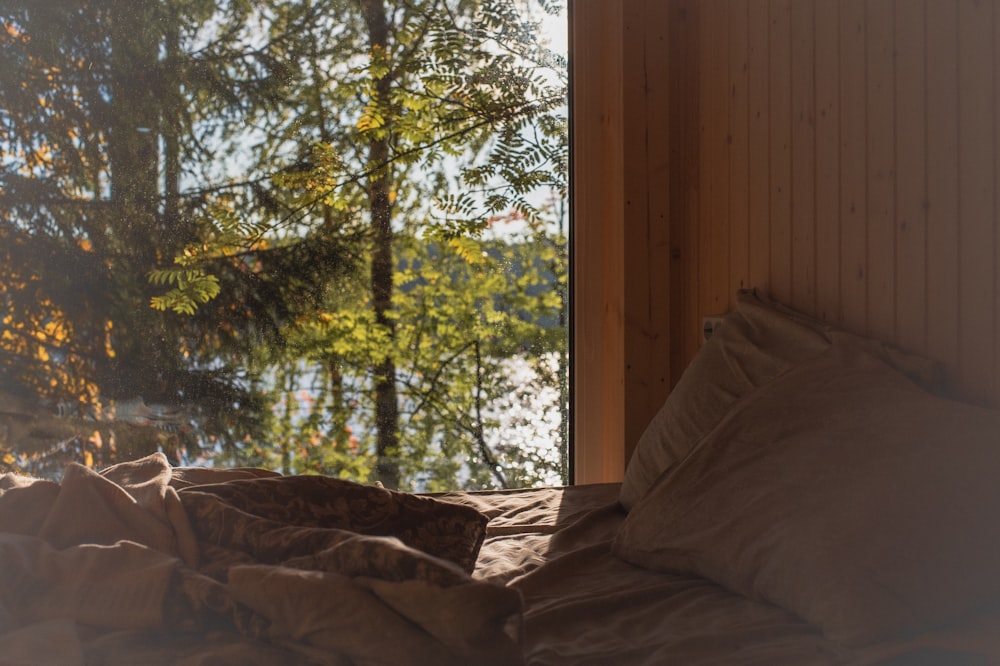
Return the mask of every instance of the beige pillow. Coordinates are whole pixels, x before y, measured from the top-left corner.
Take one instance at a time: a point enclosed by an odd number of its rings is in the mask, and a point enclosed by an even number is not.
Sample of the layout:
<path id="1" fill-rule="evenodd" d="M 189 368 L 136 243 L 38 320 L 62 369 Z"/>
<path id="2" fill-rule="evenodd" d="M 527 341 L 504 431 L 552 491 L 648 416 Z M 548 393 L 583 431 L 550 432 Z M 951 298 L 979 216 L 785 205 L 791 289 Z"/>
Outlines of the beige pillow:
<path id="1" fill-rule="evenodd" d="M 935 397 L 855 345 L 837 344 L 828 352 L 789 371 L 780 378 L 750 394 L 683 461 L 661 477 L 651 491 L 631 510 L 613 546 L 618 556 L 649 569 L 697 574 L 752 598 L 771 602 L 800 615 L 843 644 L 857 646 L 941 625 L 1000 599 L 1000 413 Z"/>
<path id="2" fill-rule="evenodd" d="M 664 404 L 644 431 L 628 464 L 618 500 L 628 509 L 641 499 L 661 473 L 684 458 L 695 444 L 716 425 L 739 398 L 782 373 L 791 366 L 823 351 L 829 343 L 825 336 L 780 312 L 748 290 L 737 293 L 737 304 L 685 371 Z"/>
<path id="3" fill-rule="evenodd" d="M 626 469 L 619 500 L 627 510 L 635 505 L 663 472 L 684 458 L 698 441 L 717 425 L 736 401 L 794 366 L 823 352 L 837 339 L 849 340 L 860 345 L 927 387 L 938 384 L 940 374 L 937 364 L 922 358 L 903 353 L 874 340 L 860 338 L 774 302 L 756 290 L 740 290 L 736 296 L 736 307 L 724 319 L 720 327 L 693 360 L 642 435 Z"/>

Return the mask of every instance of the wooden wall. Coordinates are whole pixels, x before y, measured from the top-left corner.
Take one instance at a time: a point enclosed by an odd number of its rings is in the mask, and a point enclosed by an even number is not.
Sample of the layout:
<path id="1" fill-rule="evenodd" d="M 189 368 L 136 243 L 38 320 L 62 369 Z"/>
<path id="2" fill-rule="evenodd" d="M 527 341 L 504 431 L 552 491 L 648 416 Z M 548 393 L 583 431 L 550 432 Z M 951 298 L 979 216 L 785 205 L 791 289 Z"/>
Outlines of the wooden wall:
<path id="1" fill-rule="evenodd" d="M 1000 407 L 1000 116 L 1000 0 L 576 0 L 571 4 L 574 150 L 575 344 L 577 482 L 618 479 L 636 439 L 700 345 L 701 317 L 727 311 L 738 287 L 758 286 L 798 309 L 943 361 L 957 392 L 967 399 Z"/>
<path id="2" fill-rule="evenodd" d="M 726 310 L 737 287 L 759 285 L 800 310 L 943 361 L 964 398 L 1000 405 L 1000 296 L 998 208 L 1000 137 L 996 110 L 1000 91 L 1000 52 L 995 47 L 1000 26 L 1000 3 L 982 0 L 707 0 L 699 3 L 700 123 L 699 127 L 700 211 L 683 222 L 702 233 L 696 287 L 702 312 Z M 696 345 L 686 338 L 687 357 Z"/>

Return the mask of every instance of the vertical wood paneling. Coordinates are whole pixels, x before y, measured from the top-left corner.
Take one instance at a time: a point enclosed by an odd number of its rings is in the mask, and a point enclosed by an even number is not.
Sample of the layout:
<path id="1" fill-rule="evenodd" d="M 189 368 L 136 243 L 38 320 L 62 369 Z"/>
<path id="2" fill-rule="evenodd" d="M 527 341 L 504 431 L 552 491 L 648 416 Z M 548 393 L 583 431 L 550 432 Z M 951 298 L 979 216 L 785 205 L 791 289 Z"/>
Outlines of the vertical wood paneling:
<path id="1" fill-rule="evenodd" d="M 953 374 L 958 365 L 958 221 L 959 217 L 958 196 L 958 32 L 956 3 L 928 0 L 926 5 L 927 129 L 927 187 L 928 191 L 927 242 L 927 354 L 941 361 Z"/>
<path id="2" fill-rule="evenodd" d="M 925 9 L 923 0 L 910 0 L 907 11 L 896 11 L 895 40 L 897 54 L 895 126 L 896 138 L 895 148 L 896 178 L 896 314 L 895 331 L 899 344 L 909 350 L 922 353 L 926 351 L 927 291 L 927 209 L 926 110 L 926 62 L 924 54 Z"/>
<path id="3" fill-rule="evenodd" d="M 840 20 L 838 0 L 816 0 L 815 24 L 816 156 L 815 213 L 816 235 L 816 315 L 827 320 L 835 321 L 840 311 L 841 228 L 840 223 L 840 106 L 839 102 L 840 70 L 839 56 Z"/>
<path id="4" fill-rule="evenodd" d="M 728 83 L 729 61 L 728 24 L 728 0 L 703 0 L 700 5 L 701 24 L 711 32 L 702 31 L 700 49 L 704 76 L 701 86 L 702 123 L 701 128 L 701 198 L 700 253 L 701 263 L 699 281 L 701 312 L 709 314 L 723 312 L 728 308 L 729 294 L 730 241 L 729 232 L 728 117 Z"/>
<path id="5" fill-rule="evenodd" d="M 866 80 L 867 114 L 866 136 L 867 158 L 867 329 L 869 334 L 882 339 L 895 339 L 895 142 L 894 53 L 893 0 L 868 0 L 866 8 Z"/>
<path id="6" fill-rule="evenodd" d="M 867 131 L 866 62 L 866 42 L 865 3 L 861 0 L 845 0 L 840 7 L 840 71 L 841 167 L 841 272 L 840 297 L 841 309 L 837 322 L 852 330 L 865 332 L 868 328 L 867 283 L 867 151 L 866 141 Z"/>
<path id="7" fill-rule="evenodd" d="M 816 314 L 816 239 L 815 235 L 816 143 L 815 36 L 815 8 L 812 0 L 797 0 L 791 6 L 791 37 L 792 142 L 791 153 L 792 172 L 791 204 L 791 305 L 806 313 Z"/>
<path id="8" fill-rule="evenodd" d="M 700 97 L 699 0 L 671 0 L 669 53 L 670 99 L 684 101 L 672 103 L 668 119 L 670 139 L 670 185 L 671 269 L 670 288 L 677 306 L 672 313 L 670 328 L 672 340 L 680 340 L 671 351 L 671 385 L 677 381 L 685 365 L 701 347 L 700 304 L 698 299 L 697 278 L 700 211 L 700 166 L 699 147 Z"/>
<path id="9" fill-rule="evenodd" d="M 702 305 L 697 317 L 710 313 L 722 258 L 728 254 L 731 287 L 741 285 L 741 277 L 800 309 L 943 361 L 964 395 L 984 400 L 1000 393 L 1000 289 L 998 212 L 1000 133 L 1000 54 L 995 46 L 1000 30 L 996 0 L 770 0 L 766 2 L 728 3 L 727 12 L 714 5 L 700 16 L 699 135 L 700 239 L 698 275 Z M 719 200 L 727 200 L 729 235 L 720 237 Z M 726 147 L 714 142 L 723 130 L 729 138 Z M 719 72 L 721 53 L 727 53 L 728 69 Z M 728 190 L 720 186 L 722 172 L 729 173 Z M 717 92 L 722 84 L 729 88 L 725 100 Z M 747 256 L 739 245 L 746 237 Z"/>
<path id="10" fill-rule="evenodd" d="M 704 316 L 706 283 L 718 275 L 720 258 L 728 252 L 731 281 L 735 288 L 741 277 L 802 310 L 943 361 L 965 396 L 985 400 L 1000 394 L 1000 290 L 998 212 L 1000 133 L 1000 56 L 996 47 L 1000 26 L 996 1 L 972 0 L 769 0 L 765 3 L 730 3 L 728 15 L 716 6 L 701 16 L 700 130 L 702 155 L 698 155 L 701 193 L 699 272 Z M 728 198 L 729 246 L 719 236 L 719 194 Z M 719 72 L 720 51 L 728 48 L 728 71 Z M 746 42 L 735 17 L 746 9 Z M 723 150 L 713 141 L 725 129 L 729 144 Z M 719 178 L 722 171 L 729 172 L 729 189 L 721 191 Z M 739 247 L 745 223 L 748 251 L 746 260 Z M 715 93 L 724 81 L 730 92 L 724 101 Z M 746 115 L 746 141 L 740 136 Z"/>
<path id="11" fill-rule="evenodd" d="M 776 298 L 788 302 L 792 301 L 791 274 L 791 237 L 792 229 L 791 188 L 792 184 L 791 135 L 791 0 L 770 0 L 769 50 L 770 192 L 770 271 L 769 288 Z"/>
<path id="12" fill-rule="evenodd" d="M 749 74 L 747 21 L 749 0 L 730 0 L 728 21 L 729 65 L 729 121 L 728 134 L 729 156 L 729 209 L 728 214 L 730 226 L 730 282 L 727 289 L 726 311 L 733 306 L 733 297 L 737 289 L 750 287 L 749 235 L 750 231 L 749 214 L 749 148 L 748 137 L 749 121 L 748 78 Z"/>
<path id="13" fill-rule="evenodd" d="M 960 395 L 1000 406 L 1000 206 L 996 197 L 1000 187 L 1000 0 L 575 0 L 573 36 L 586 34 L 586 48 L 573 47 L 574 117 L 575 376 L 578 480 L 614 479 L 623 461 L 622 432 L 634 432 L 653 400 L 628 413 L 625 402 L 661 371 L 644 372 L 625 387 L 626 370 L 644 362 L 663 367 L 671 384 L 700 347 L 700 317 L 726 309 L 739 285 L 760 286 L 773 296 L 854 331 L 867 332 L 943 362 Z M 667 47 L 651 49 L 658 25 L 666 22 Z M 623 350 L 632 335 L 640 341 L 628 355 Z M 657 306 L 670 312 L 666 319 L 652 315 Z M 624 45 L 626 23 L 637 30 Z M 624 165 L 624 156 L 643 156 L 641 161 Z M 636 266 L 647 275 L 623 277 Z"/>
<path id="14" fill-rule="evenodd" d="M 993 211 L 993 128 L 993 28 L 993 4 L 974 0 L 962 0 L 959 4 L 959 210 L 960 214 L 959 333 L 959 361 L 960 381 L 973 400 L 986 401 L 992 394 L 992 377 L 982 372 L 983 366 L 993 368 L 994 326 L 993 265 L 994 260 Z"/>
<path id="15" fill-rule="evenodd" d="M 626 272 L 624 277 L 626 323 L 624 343 L 625 365 L 625 453 L 627 458 L 645 428 L 667 396 L 670 385 L 669 320 L 673 306 L 669 284 L 670 262 L 661 260 L 670 253 L 670 230 L 667 222 L 670 198 L 668 129 L 670 125 L 668 100 L 669 72 L 668 42 L 669 6 L 664 3 L 629 2 L 624 5 L 623 94 L 628 102 L 623 109 L 625 236 L 624 244 Z"/>
<path id="16" fill-rule="evenodd" d="M 749 115 L 748 158 L 753 167 L 749 172 L 748 194 L 749 256 L 750 287 L 768 287 L 770 276 L 770 163 L 769 62 L 769 12 L 759 11 L 759 3 L 753 2 L 753 9 L 747 17 L 748 55 L 748 89 Z"/>
<path id="17" fill-rule="evenodd" d="M 720 276 L 728 271 L 731 290 L 745 283 L 766 288 L 774 297 L 853 330 L 878 337 L 943 361 L 963 396 L 1000 401 L 1000 289 L 998 211 L 1000 135 L 1000 69 L 998 0 L 769 0 L 765 2 L 703 3 L 699 22 L 698 153 L 689 155 L 697 165 L 700 192 L 697 228 L 699 246 L 695 278 L 701 308 L 684 325 L 696 330 L 701 316 L 714 312 Z M 679 91 L 676 100 L 692 99 Z"/>
<path id="18" fill-rule="evenodd" d="M 577 484 L 621 479 L 624 472 L 624 252 L 622 30 L 622 7 L 615 3 L 576 2 L 572 6 L 571 35 L 574 50 L 572 68 L 574 82 L 572 103 L 574 183 L 573 218 L 573 259 L 574 357 L 572 383 L 574 394 L 574 479 Z"/>

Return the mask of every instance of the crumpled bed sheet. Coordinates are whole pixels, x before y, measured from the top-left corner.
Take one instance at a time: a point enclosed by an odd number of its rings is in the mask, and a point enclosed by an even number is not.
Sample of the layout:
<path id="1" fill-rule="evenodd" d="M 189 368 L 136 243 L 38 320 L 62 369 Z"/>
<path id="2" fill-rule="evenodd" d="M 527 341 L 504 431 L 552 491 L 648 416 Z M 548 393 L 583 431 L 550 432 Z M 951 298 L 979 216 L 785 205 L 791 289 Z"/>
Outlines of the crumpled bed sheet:
<path id="1" fill-rule="evenodd" d="M 11 476 L 0 479 L 0 664 L 318 664 L 521 664 L 519 640 L 520 596 L 515 590 L 470 577 L 487 518 L 463 507 L 324 477 L 280 477 L 258 470 L 176 470 L 160 454 L 98 472 L 71 464 L 60 484 Z"/>
<path id="2" fill-rule="evenodd" d="M 702 578 L 647 571 L 613 556 L 610 546 L 626 514 L 618 502 L 619 484 L 433 495 L 451 507 L 444 518 L 401 504 L 422 499 L 363 486 L 344 487 L 312 477 L 276 477 L 260 470 L 170 470 L 164 460 L 101 474 L 73 467 L 61 485 L 0 476 L 0 664 L 179 664 L 187 666 L 230 664 L 529 664 L 533 666 L 588 665 L 736 665 L 995 664 L 999 660 L 1000 611 L 989 611 L 960 626 L 852 653 L 826 639 L 819 630 L 781 608 L 749 600 Z M 90 545 L 81 539 L 98 534 L 106 545 Z M 317 521 L 351 529 L 314 529 Z M 383 507 L 372 519 L 371 503 Z"/>

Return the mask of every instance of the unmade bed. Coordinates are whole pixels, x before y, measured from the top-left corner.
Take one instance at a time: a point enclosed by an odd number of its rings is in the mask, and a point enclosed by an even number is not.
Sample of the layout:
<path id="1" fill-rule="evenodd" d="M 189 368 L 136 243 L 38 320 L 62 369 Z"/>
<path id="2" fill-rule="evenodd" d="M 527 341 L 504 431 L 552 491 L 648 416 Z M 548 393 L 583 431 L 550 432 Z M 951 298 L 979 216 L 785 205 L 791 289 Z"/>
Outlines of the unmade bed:
<path id="1" fill-rule="evenodd" d="M 753 292 L 740 292 L 737 306 L 690 366 L 638 443 L 622 483 L 507 491 L 411 495 L 325 477 L 283 477 L 260 470 L 174 469 L 159 455 L 99 472 L 72 465 L 60 484 L 7 475 L 0 482 L 0 664 L 1000 664 L 1000 414 L 941 397 L 936 365 L 803 317 Z"/>

